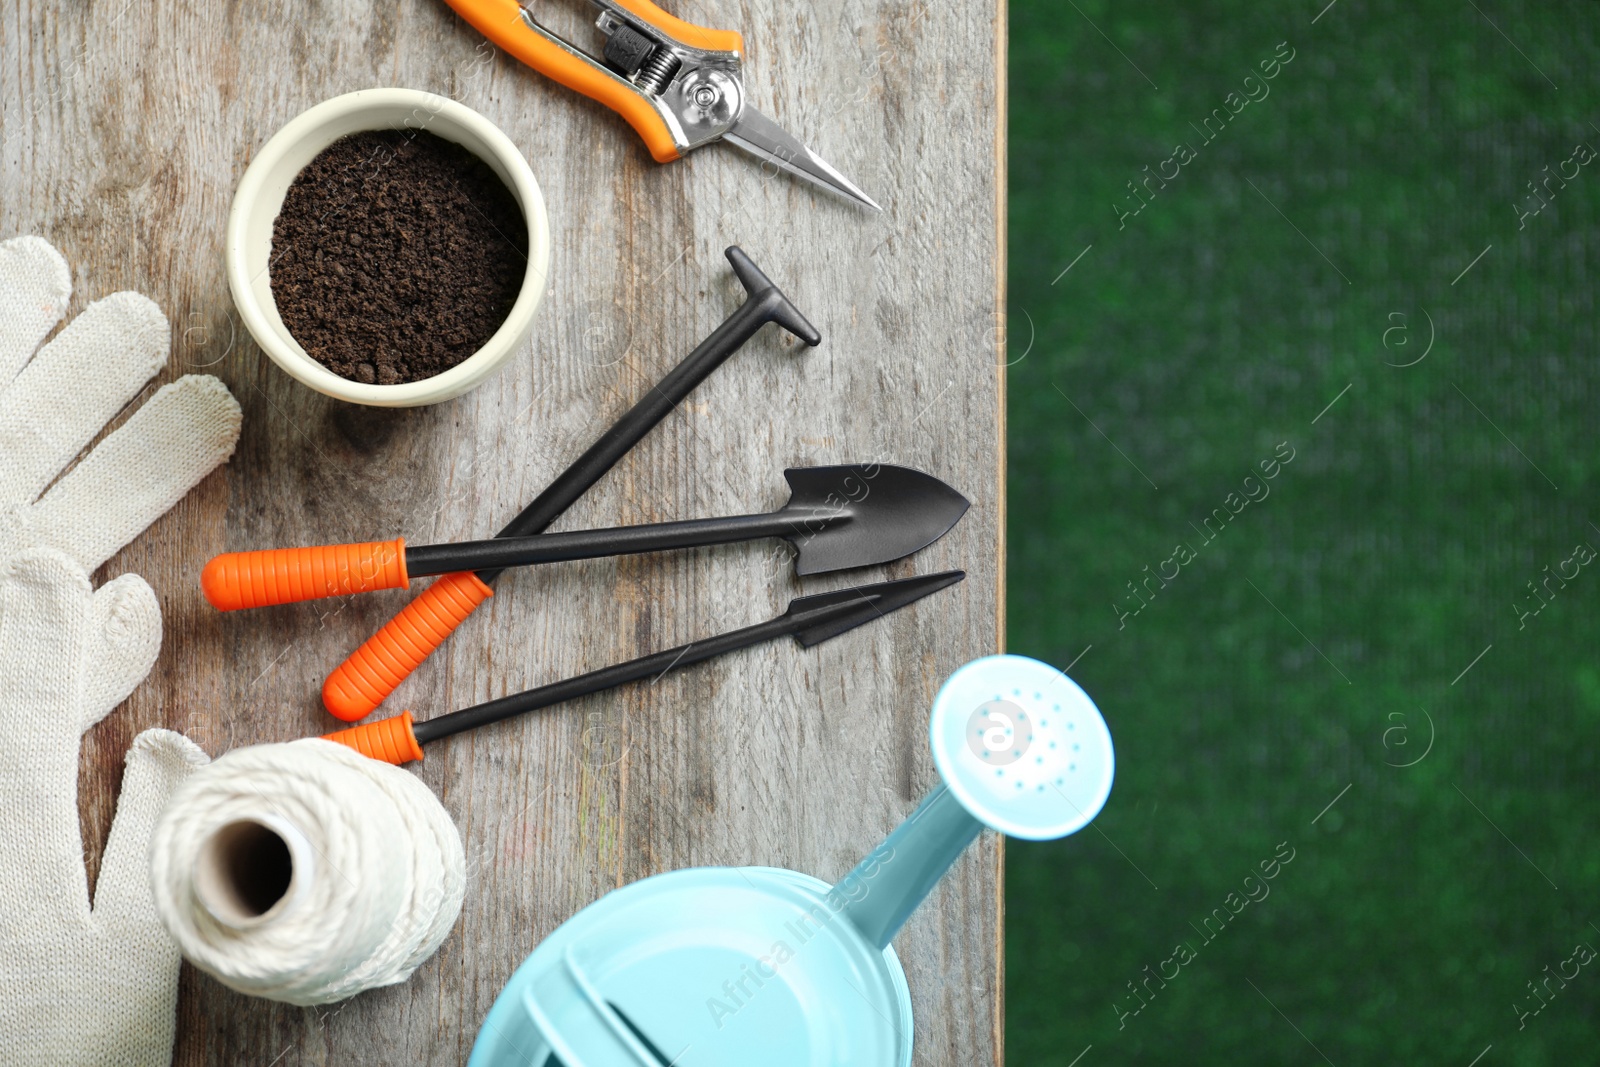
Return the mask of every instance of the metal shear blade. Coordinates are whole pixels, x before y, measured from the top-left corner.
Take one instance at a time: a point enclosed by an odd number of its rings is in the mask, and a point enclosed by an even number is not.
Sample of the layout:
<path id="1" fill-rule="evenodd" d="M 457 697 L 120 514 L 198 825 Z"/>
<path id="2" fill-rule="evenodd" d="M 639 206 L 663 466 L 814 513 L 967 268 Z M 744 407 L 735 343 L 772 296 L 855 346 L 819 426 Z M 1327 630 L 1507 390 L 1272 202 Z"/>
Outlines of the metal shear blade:
<path id="1" fill-rule="evenodd" d="M 829 164 L 747 102 L 734 124 L 723 136 L 724 140 L 786 171 L 876 211 L 883 210 L 876 202 Z"/>

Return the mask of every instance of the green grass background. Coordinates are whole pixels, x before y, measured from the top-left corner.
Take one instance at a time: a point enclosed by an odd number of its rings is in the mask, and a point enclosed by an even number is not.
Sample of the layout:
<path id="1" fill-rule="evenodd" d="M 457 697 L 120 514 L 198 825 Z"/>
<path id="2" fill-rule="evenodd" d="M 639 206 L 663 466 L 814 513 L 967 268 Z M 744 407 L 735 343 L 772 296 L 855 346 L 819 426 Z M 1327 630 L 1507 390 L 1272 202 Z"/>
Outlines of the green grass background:
<path id="1" fill-rule="evenodd" d="M 1010 12 L 1009 649 L 1065 666 L 1103 708 L 1117 746 L 1119 773 L 1109 804 L 1091 828 L 1061 842 L 1007 845 L 1007 1060 L 1014 1065 L 1183 1064 L 1579 1064 L 1600 1062 L 1600 959 L 1580 969 L 1535 1016 L 1528 984 L 1560 969 L 1581 941 L 1599 949 L 1600 559 L 1583 568 L 1534 616 L 1530 589 L 1583 544 L 1600 551 L 1594 402 L 1600 394 L 1594 287 L 1600 218 L 1600 158 L 1588 163 L 1531 218 L 1528 183 L 1558 172 L 1580 142 L 1600 150 L 1600 3 L 1298 1 L 1294 3 L 1012 0 Z M 1194 530 L 1283 441 L 1296 456 L 1208 545 Z M 1295 57 L 1209 144 L 1195 129 L 1283 41 Z M 1210 942 L 1195 930 L 1284 841 L 1295 858 Z M 1126 184 L 1157 170 L 1181 142 L 1198 153 L 1135 217 Z M 1185 541 L 1198 556 L 1134 616 L 1128 586 L 1157 569 Z M 1196 955 L 1141 1008 L 1128 988 L 1187 941 Z"/>

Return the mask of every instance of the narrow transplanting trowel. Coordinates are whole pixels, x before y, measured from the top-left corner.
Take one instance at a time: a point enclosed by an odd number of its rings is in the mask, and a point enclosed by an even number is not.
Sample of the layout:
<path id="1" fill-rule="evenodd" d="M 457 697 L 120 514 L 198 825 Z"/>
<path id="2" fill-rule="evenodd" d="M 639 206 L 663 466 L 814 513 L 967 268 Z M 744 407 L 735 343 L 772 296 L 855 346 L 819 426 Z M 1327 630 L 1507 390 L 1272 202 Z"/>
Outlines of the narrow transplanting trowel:
<path id="1" fill-rule="evenodd" d="M 481 575 L 508 567 L 721 544 L 770 537 L 786 539 L 796 550 L 796 571 L 801 576 L 892 562 L 926 547 L 952 528 L 970 506 L 968 500 L 941 480 L 911 468 L 877 464 L 786 469 L 792 495 L 785 507 L 770 513 L 412 547 L 402 540 L 230 553 L 212 558 L 202 572 L 202 588 L 210 604 L 224 611 L 409 586 L 411 577 L 471 570 Z"/>
<path id="2" fill-rule="evenodd" d="M 735 651 L 789 636 L 808 648 L 889 614 L 964 579 L 963 571 L 951 571 L 854 587 L 793 599 L 784 613 L 768 621 L 501 698 L 424 721 L 414 721 L 410 711 L 323 736 L 376 759 L 398 765 L 422 758 L 422 744 L 634 681 L 650 678 Z"/>

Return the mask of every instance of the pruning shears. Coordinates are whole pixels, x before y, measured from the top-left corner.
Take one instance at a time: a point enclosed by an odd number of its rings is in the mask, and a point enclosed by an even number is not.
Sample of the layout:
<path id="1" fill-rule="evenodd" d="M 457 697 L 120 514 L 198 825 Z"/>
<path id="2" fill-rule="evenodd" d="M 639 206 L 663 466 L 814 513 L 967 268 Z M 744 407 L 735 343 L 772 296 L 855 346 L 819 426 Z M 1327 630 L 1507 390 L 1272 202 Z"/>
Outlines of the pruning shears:
<path id="1" fill-rule="evenodd" d="M 742 75 L 743 38 L 738 32 L 705 28 L 681 20 L 647 0 L 588 0 L 599 10 L 596 26 L 606 38 L 601 56 L 591 55 L 539 23 L 517 0 L 445 0 L 452 8 L 489 40 L 524 64 L 616 111 L 636 130 L 657 162 L 668 163 L 703 145 L 724 139 L 782 170 L 817 184 L 863 206 L 881 210 L 878 204 L 821 158 L 748 102 Z"/>

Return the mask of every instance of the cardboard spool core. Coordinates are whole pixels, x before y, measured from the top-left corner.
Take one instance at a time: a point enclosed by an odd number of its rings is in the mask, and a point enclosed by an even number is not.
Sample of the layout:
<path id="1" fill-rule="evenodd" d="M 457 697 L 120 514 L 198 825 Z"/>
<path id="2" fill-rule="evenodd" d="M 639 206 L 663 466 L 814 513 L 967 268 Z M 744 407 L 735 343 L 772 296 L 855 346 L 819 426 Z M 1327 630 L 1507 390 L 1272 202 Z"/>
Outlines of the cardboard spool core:
<path id="1" fill-rule="evenodd" d="M 219 922 L 239 929 L 268 921 L 282 910 L 295 879 L 296 870 L 292 846 L 279 829 L 257 820 L 239 820 L 222 825 L 203 842 L 197 855 L 193 878 L 195 891 L 202 906 Z"/>

